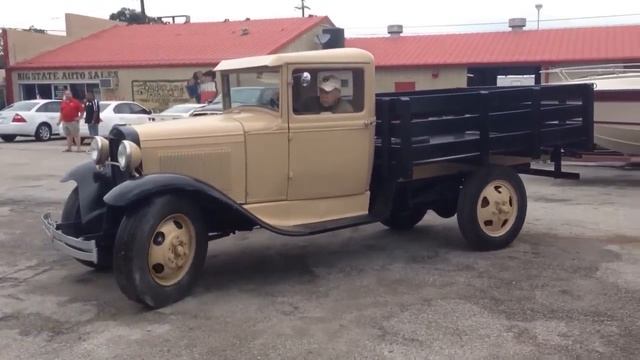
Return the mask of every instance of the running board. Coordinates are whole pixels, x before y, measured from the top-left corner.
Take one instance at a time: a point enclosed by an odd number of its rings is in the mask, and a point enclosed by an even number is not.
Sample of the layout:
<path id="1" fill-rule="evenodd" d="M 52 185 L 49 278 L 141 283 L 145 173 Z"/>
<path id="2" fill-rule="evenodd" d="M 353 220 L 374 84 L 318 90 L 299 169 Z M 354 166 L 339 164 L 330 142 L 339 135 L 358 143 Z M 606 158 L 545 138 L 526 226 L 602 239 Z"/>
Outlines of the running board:
<path id="1" fill-rule="evenodd" d="M 281 235 L 292 236 L 306 236 L 344 229 L 352 227 L 374 223 L 379 221 L 379 220 L 368 214 L 325 221 L 298 225 L 277 227 L 273 226 L 263 226 L 265 229 Z"/>

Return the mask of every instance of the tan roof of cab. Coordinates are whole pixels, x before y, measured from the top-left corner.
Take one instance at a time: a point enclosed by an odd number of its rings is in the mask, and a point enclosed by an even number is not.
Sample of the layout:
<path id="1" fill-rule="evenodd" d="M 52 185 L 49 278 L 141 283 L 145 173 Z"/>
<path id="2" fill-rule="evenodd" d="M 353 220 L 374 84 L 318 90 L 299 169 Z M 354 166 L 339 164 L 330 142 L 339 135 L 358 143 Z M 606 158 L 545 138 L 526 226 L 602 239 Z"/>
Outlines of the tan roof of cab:
<path id="1" fill-rule="evenodd" d="M 374 60 L 372 54 L 364 50 L 355 48 L 340 48 L 334 49 L 287 53 L 234 59 L 221 61 L 214 70 L 220 71 L 260 67 L 268 66 L 269 67 L 279 66 L 284 64 L 293 63 L 301 64 L 306 63 L 321 63 L 325 64 L 334 63 L 360 63 L 373 64 Z"/>

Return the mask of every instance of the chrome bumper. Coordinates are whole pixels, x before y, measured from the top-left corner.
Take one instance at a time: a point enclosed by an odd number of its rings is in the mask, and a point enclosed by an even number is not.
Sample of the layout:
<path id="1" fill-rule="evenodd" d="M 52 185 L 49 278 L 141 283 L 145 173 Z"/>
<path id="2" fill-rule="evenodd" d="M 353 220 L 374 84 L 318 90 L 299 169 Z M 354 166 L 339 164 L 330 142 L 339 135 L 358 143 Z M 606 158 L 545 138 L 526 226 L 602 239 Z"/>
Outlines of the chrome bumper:
<path id="1" fill-rule="evenodd" d="M 51 218 L 50 213 L 46 213 L 41 218 L 44 229 L 56 249 L 79 260 L 89 261 L 97 264 L 98 254 L 97 249 L 95 244 L 95 240 L 87 240 L 82 237 L 78 238 L 74 238 L 64 234 L 58 229 L 58 225 Z"/>

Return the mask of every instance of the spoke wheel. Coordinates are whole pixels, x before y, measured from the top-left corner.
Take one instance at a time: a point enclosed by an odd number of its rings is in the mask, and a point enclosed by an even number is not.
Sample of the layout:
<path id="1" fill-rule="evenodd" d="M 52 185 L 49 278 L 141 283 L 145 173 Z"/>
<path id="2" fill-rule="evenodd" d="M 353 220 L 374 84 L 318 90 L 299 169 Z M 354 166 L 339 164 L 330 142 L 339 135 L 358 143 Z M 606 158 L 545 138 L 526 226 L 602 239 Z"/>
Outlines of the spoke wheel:
<path id="1" fill-rule="evenodd" d="M 154 281 L 163 286 L 170 286 L 182 279 L 193 261 L 195 250 L 196 240 L 195 242 L 196 234 L 194 226 L 188 218 L 181 214 L 177 214 L 169 216 L 162 221 L 156 229 L 151 239 L 149 248 L 148 263 L 150 273 Z"/>

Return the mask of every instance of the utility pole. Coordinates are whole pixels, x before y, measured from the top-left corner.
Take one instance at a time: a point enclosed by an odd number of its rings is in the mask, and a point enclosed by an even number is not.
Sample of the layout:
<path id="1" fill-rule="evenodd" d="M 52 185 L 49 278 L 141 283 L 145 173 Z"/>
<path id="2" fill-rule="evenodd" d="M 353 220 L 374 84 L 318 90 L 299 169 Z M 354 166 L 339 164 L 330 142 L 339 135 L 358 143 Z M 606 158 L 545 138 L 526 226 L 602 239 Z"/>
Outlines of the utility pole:
<path id="1" fill-rule="evenodd" d="M 540 25 L 540 10 L 542 9 L 543 5 L 541 4 L 536 4 L 535 7 L 537 10 L 538 15 L 537 18 L 537 28 L 539 31 Z"/>
<path id="2" fill-rule="evenodd" d="M 140 0 L 140 4 L 141 12 L 142 15 L 146 16 L 146 14 L 144 0 Z"/>
<path id="3" fill-rule="evenodd" d="M 305 17 L 305 9 L 309 9 L 310 11 L 310 7 L 306 6 L 305 4 L 305 0 L 301 0 L 301 6 L 296 6 L 295 9 L 303 11 L 302 12 L 302 17 Z"/>

